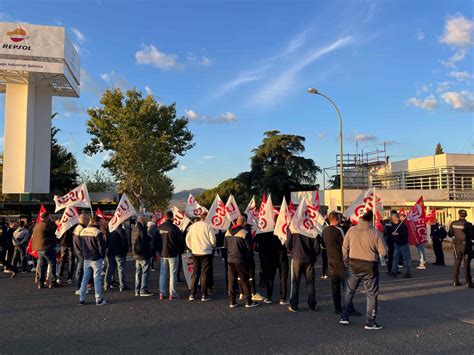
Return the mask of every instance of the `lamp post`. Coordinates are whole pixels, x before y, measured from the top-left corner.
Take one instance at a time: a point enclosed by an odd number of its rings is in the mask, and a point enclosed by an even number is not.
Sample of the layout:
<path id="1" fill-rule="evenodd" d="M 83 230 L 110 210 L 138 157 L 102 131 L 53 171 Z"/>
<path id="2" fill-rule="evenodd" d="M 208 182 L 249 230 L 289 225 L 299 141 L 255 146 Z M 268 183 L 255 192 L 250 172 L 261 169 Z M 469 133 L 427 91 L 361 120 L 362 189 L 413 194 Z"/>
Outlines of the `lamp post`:
<path id="1" fill-rule="evenodd" d="M 342 124 L 342 120 L 340 112 L 337 106 L 330 98 L 314 88 L 308 88 L 307 91 L 310 94 L 319 95 L 323 97 L 327 100 L 333 105 L 337 112 L 339 120 L 340 128 L 339 132 L 340 150 L 340 162 L 339 166 L 340 184 L 340 191 L 341 197 L 340 195 L 341 203 L 341 212 L 344 212 L 344 197 L 343 174 L 343 153 Z"/>

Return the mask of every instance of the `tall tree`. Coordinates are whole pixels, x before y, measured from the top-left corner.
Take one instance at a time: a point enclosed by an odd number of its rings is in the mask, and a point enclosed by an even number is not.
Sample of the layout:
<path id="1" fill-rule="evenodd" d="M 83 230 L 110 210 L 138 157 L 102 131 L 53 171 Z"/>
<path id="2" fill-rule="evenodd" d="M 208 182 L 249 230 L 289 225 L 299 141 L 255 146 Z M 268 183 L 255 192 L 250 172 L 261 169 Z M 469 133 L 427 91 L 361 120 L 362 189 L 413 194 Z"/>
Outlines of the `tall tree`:
<path id="1" fill-rule="evenodd" d="M 111 90 L 107 88 L 100 101 L 102 107 L 88 109 L 89 118 L 87 122 L 88 132 L 93 136 L 89 144 L 84 148 L 84 152 L 90 156 L 104 151 L 109 153 L 109 157 L 104 161 L 103 166 L 109 170 L 118 183 L 120 192 L 128 193 L 133 201 L 141 207 L 148 208 L 166 208 L 174 188 L 171 179 L 164 174 L 177 166 L 177 158 L 193 147 L 192 140 L 193 136 L 188 127 L 188 120 L 184 117 L 176 118 L 176 104 L 166 105 L 157 103 L 151 95 L 143 97 L 141 92 L 134 88 L 124 93 L 118 88 Z"/>
<path id="2" fill-rule="evenodd" d="M 438 143 L 436 146 L 435 151 L 435 155 L 445 154 L 444 153 L 444 151 L 442 146 L 441 143 Z"/>
<path id="3" fill-rule="evenodd" d="M 106 171 L 102 170 L 96 170 L 95 172 L 83 171 L 80 175 L 80 181 L 87 184 L 88 192 L 117 192 L 117 185 L 113 178 Z"/>

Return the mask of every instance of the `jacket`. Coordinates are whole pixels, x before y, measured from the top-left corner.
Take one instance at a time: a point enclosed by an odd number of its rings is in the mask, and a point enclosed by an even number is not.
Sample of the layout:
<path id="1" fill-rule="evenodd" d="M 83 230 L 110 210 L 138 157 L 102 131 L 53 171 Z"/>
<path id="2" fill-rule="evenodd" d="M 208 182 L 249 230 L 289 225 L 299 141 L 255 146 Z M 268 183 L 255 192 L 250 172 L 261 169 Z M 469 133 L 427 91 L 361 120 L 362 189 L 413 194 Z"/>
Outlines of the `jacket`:
<path id="1" fill-rule="evenodd" d="M 26 247 L 29 241 L 29 233 L 28 229 L 21 227 L 19 227 L 14 231 L 13 236 L 13 243 L 15 247 Z"/>
<path id="2" fill-rule="evenodd" d="M 291 233 L 288 238 L 286 244 L 288 251 L 291 252 L 293 259 L 297 259 L 304 262 L 308 262 L 315 263 L 317 259 L 316 241 L 315 238 L 311 238 L 300 234 Z"/>
<path id="3" fill-rule="evenodd" d="M 325 243 L 328 260 L 328 267 L 330 277 L 336 276 L 344 278 L 344 264 L 343 260 L 342 247 L 344 239 L 342 230 L 335 226 L 330 225 L 323 229 L 322 236 L 324 243 Z"/>
<path id="4" fill-rule="evenodd" d="M 104 240 L 103 235 L 99 227 L 94 225 L 89 225 L 87 228 L 83 229 L 80 235 L 79 240 L 79 245 L 81 254 L 85 260 L 90 260 L 94 261 L 96 260 L 103 259 L 105 255 L 105 244 Z"/>
<path id="5" fill-rule="evenodd" d="M 74 228 L 73 233 L 73 246 L 74 252 L 78 258 L 79 257 L 82 258 L 83 256 L 81 250 L 81 246 L 80 237 L 81 233 L 86 227 L 86 226 L 82 224 L 79 224 Z"/>
<path id="6" fill-rule="evenodd" d="M 73 238 L 74 228 L 71 228 L 64 233 L 60 240 L 60 243 L 61 247 L 68 248 L 72 248 L 73 246 Z"/>
<path id="7" fill-rule="evenodd" d="M 119 256 L 123 257 L 127 255 L 128 249 L 128 242 L 126 234 L 124 228 L 118 227 L 111 233 L 106 237 L 106 255 L 112 257 Z"/>
<path id="8" fill-rule="evenodd" d="M 226 232 L 224 242 L 224 247 L 227 251 L 227 263 L 247 263 L 253 253 L 252 248 L 252 239 L 251 235 L 248 230 L 240 226 L 236 227 L 232 227 Z"/>
<path id="9" fill-rule="evenodd" d="M 474 233 L 473 229 L 473 225 L 465 219 L 461 218 L 452 222 L 450 226 L 448 235 L 453 238 L 453 242 L 456 247 L 457 245 L 458 250 L 462 250 L 463 245 L 465 250 L 466 251 L 471 251 L 472 247 L 472 239 L 474 239 L 473 235 Z"/>
<path id="10" fill-rule="evenodd" d="M 147 229 L 141 222 L 137 222 L 132 231 L 132 244 L 133 260 L 147 260 L 152 257 L 151 242 L 151 238 L 148 233 Z"/>
<path id="11" fill-rule="evenodd" d="M 186 243 L 187 247 L 191 250 L 192 254 L 197 255 L 209 255 L 213 253 L 213 250 L 216 245 L 216 238 L 215 233 L 211 226 L 207 223 L 203 221 L 198 221 L 190 226 L 187 232 L 186 239 Z"/>
<path id="12" fill-rule="evenodd" d="M 268 260 L 277 262 L 279 257 L 280 251 L 282 247 L 281 241 L 277 236 L 272 233 L 274 232 L 270 232 L 266 233 L 261 233 L 256 235 L 255 240 L 258 245 L 258 250 L 261 255 Z"/>
<path id="13" fill-rule="evenodd" d="M 170 220 L 167 220 L 157 228 L 158 232 L 157 243 L 157 250 L 161 257 L 168 258 L 173 258 L 183 253 L 185 246 L 185 242 L 183 234 L 179 228 Z"/>
<path id="14" fill-rule="evenodd" d="M 32 236 L 33 240 L 32 245 L 33 250 L 40 251 L 46 250 L 50 248 L 55 247 L 57 238 L 55 234 L 56 230 L 56 225 L 52 222 L 41 221 L 41 222 L 35 225 Z"/>
<path id="15" fill-rule="evenodd" d="M 387 253 L 386 247 L 381 234 L 372 224 L 360 218 L 357 225 L 350 228 L 346 235 L 342 247 L 343 258 L 346 268 L 349 264 L 349 260 L 352 259 L 361 261 L 379 262 L 379 256 L 385 256 Z"/>
<path id="16" fill-rule="evenodd" d="M 392 236 L 395 244 L 400 246 L 409 244 L 408 243 L 408 228 L 406 224 L 406 223 L 400 221 L 398 224 L 392 224 L 392 228 L 393 228 L 392 232 Z M 397 234 L 393 235 L 395 234 L 393 233 L 399 233 Z"/>

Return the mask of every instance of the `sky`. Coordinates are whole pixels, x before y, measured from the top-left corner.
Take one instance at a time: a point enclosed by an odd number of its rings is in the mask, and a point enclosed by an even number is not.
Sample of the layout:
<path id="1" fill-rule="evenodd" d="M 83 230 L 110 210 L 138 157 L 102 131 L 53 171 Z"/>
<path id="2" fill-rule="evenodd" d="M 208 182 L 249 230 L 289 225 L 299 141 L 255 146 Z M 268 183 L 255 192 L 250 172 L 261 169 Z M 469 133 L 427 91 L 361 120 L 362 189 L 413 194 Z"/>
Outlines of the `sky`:
<path id="1" fill-rule="evenodd" d="M 53 98 L 53 111 L 60 113 L 53 123 L 60 129 L 59 141 L 72 149 L 82 171 L 94 171 L 100 169 L 106 153 L 88 157 L 81 152 L 91 137 L 86 133 L 87 107 L 98 107 L 101 95 L 107 87 L 136 88 L 166 104 L 176 103 L 178 114 L 189 118 L 189 127 L 194 135 L 195 147 L 180 158 L 178 167 L 169 173 L 177 191 L 199 187 L 210 188 L 250 168 L 251 151 L 261 143 L 265 131 L 274 130 L 306 137 L 304 157 L 312 158 L 321 168 L 334 166 L 339 147 L 339 125 L 336 111 L 323 97 L 306 93 L 307 87 L 315 87 L 336 102 L 342 114 L 344 153 L 355 153 L 357 144 L 359 151 L 372 151 L 385 145 L 392 161 L 433 154 L 438 141 L 447 153 L 474 153 L 473 30 L 474 29 L 472 1 L 409 0 L 307 1 L 113 1 L 104 0 L 36 1 L 0 0 L 0 21 L 15 22 L 66 27 L 81 59 L 81 98 Z M 4 114 L 4 95 L 0 95 L 0 135 L 3 136 Z"/>

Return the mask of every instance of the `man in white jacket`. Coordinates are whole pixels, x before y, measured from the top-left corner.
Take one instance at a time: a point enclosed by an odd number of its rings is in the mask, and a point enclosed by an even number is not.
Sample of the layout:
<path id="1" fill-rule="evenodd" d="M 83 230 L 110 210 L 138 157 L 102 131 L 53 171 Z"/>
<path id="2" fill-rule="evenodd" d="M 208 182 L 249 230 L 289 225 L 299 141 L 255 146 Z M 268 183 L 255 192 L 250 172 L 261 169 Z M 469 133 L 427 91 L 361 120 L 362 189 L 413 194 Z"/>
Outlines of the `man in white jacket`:
<path id="1" fill-rule="evenodd" d="M 206 223 L 205 220 L 207 216 L 207 213 L 202 213 L 199 221 L 191 225 L 187 233 L 186 240 L 187 247 L 191 250 L 193 258 L 193 270 L 191 286 L 191 293 L 189 297 L 189 301 L 194 301 L 196 296 L 199 280 L 201 284 L 201 301 L 205 302 L 211 300 L 207 292 L 207 286 L 210 275 L 213 252 L 216 242 L 215 233 L 210 224 Z"/>

